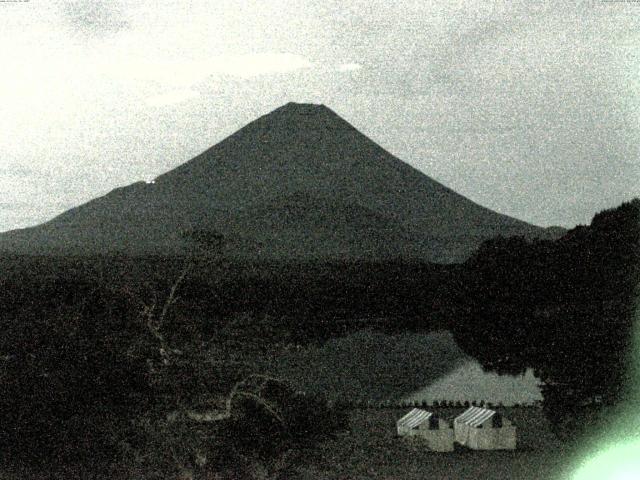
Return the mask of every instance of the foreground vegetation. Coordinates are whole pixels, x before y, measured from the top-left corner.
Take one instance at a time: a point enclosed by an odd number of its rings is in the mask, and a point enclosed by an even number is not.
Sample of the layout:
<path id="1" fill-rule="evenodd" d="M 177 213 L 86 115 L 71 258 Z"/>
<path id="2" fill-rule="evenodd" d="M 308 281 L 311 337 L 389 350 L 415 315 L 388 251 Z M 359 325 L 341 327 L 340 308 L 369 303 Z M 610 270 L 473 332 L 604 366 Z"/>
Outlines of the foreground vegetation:
<path id="1" fill-rule="evenodd" d="M 533 367 L 545 383 L 544 413 L 547 419 L 524 419 L 522 427 L 538 434 L 549 427 L 571 439 L 589 423 L 581 405 L 599 395 L 604 404 L 617 402 L 622 396 L 633 315 L 632 302 L 640 270 L 639 200 L 595 216 L 592 226 L 576 228 L 556 242 L 528 242 L 522 239 L 499 239 L 488 242 L 464 265 L 440 266 L 414 263 L 229 266 L 206 249 L 186 259 L 89 259 L 3 258 L 0 297 L 2 337 L 0 341 L 0 450 L 9 471 L 29 467 L 54 476 L 56 463 L 65 478 L 88 478 L 71 471 L 85 469 L 117 478 L 295 478 L 294 474 L 316 478 L 424 477 L 423 470 L 433 468 L 432 478 L 528 478 L 529 460 L 551 466 L 557 448 L 537 450 L 524 432 L 522 451 L 462 455 L 451 477 L 444 468 L 453 460 L 420 452 L 388 436 L 394 425 L 388 411 L 349 414 L 322 398 L 302 396 L 287 380 L 274 377 L 258 360 L 368 327 L 388 332 L 451 329 L 460 345 L 489 369 L 511 375 Z M 477 469 L 482 463 L 492 467 L 482 474 Z M 351 424 L 352 434 L 343 432 Z"/>
<path id="2" fill-rule="evenodd" d="M 581 427 L 579 407 L 597 399 L 604 404 L 615 404 L 625 400 L 630 385 L 628 375 L 634 339 L 632 333 L 636 318 L 636 300 L 640 295 L 640 198 L 594 215 L 591 225 L 576 227 L 558 240 L 528 242 L 521 238 L 497 239 L 486 242 L 465 265 L 465 272 L 460 276 L 461 284 L 456 293 L 460 307 L 459 316 L 451 326 L 458 344 L 487 369 L 504 374 L 518 374 L 531 367 L 541 380 L 545 411 L 558 433 L 573 436 Z"/>
<path id="3" fill-rule="evenodd" d="M 476 480 L 480 478 L 490 480 L 506 479 L 523 480 L 555 479 L 569 466 L 574 454 L 580 446 L 568 444 L 555 437 L 542 411 L 537 408 L 503 408 L 500 412 L 516 423 L 518 430 L 518 448 L 514 451 L 473 451 L 457 446 L 454 453 L 436 453 L 427 451 L 419 441 L 396 437 L 395 422 L 407 411 L 403 409 L 355 409 L 345 412 L 346 429 L 335 435 L 313 444 L 304 444 L 288 457 L 284 456 L 271 464 L 254 462 L 252 468 L 236 475 L 209 472 L 204 468 L 196 471 L 194 478 L 244 478 L 276 478 L 296 480 L 345 479 L 393 479 Z M 29 465 L 20 470 L 4 467 L 6 480 L 30 478 L 112 478 L 116 480 L 143 480 L 155 478 L 171 478 L 164 472 L 165 477 L 160 476 L 162 457 L 157 464 L 141 465 L 130 459 L 123 459 L 113 462 L 95 462 L 69 463 L 45 470 Z M 450 419 L 461 413 L 463 409 L 449 408 L 437 409 L 436 413 L 445 418 Z M 174 472 L 176 477 L 188 478 L 184 470 Z"/>

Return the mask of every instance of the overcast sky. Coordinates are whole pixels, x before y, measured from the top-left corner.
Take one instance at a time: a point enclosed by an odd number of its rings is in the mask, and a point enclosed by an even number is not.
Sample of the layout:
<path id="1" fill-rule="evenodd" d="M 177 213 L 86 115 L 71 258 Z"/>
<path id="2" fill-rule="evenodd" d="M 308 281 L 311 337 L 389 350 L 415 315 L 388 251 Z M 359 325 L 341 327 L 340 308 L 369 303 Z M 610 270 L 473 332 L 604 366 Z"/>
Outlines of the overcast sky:
<path id="1" fill-rule="evenodd" d="M 32 0 L 27 2 L 0 1 L 0 231 L 37 224 L 71 207 L 135 181 L 150 179 L 185 162 L 258 116 L 289 101 L 323 103 L 402 160 L 480 204 L 536 224 L 572 226 L 589 222 L 595 212 L 640 195 L 640 2 L 590 1 L 383 0 L 87 1 Z"/>

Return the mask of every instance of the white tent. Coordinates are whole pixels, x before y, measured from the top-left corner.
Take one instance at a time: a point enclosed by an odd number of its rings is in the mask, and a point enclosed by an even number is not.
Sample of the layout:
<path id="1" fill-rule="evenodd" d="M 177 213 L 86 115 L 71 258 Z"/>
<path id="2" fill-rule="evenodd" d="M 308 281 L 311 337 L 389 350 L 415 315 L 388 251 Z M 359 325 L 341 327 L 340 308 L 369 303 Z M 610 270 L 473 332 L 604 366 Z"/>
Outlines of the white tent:
<path id="1" fill-rule="evenodd" d="M 454 420 L 455 441 L 469 448 L 479 450 L 516 449 L 516 428 L 511 422 L 500 414 L 493 410 L 477 407 L 471 407 Z"/>
<path id="2" fill-rule="evenodd" d="M 454 435 L 453 429 L 448 422 L 425 410 L 415 408 L 397 421 L 397 430 L 399 436 L 415 437 L 424 441 L 429 449 L 434 451 L 445 452 L 453 451 Z"/>

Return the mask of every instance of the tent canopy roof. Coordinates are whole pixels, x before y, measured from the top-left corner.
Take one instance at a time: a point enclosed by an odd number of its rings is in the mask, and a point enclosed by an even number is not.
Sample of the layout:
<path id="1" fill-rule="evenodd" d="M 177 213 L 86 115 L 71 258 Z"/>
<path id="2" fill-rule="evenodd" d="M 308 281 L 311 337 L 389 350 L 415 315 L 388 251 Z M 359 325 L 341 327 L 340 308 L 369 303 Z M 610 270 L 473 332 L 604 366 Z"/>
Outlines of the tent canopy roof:
<path id="1" fill-rule="evenodd" d="M 408 413 L 397 421 L 397 427 L 414 428 L 425 422 L 434 414 L 425 410 L 414 408 Z"/>
<path id="2" fill-rule="evenodd" d="M 488 419 L 496 415 L 496 411 L 488 409 L 479 407 L 471 407 L 459 416 L 455 418 L 455 422 L 459 423 L 463 423 L 471 426 L 476 427 L 484 423 Z"/>

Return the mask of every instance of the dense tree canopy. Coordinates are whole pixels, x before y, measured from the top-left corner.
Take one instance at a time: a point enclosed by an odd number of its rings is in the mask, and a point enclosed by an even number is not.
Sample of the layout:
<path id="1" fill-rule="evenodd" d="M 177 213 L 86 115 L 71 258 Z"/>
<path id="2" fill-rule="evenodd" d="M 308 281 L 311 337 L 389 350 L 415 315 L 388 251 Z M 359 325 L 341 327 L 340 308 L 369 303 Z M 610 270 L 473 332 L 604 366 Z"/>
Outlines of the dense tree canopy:
<path id="1" fill-rule="evenodd" d="M 499 238 L 485 242 L 476 254 L 466 263 L 458 294 L 463 313 L 455 323 L 454 330 L 457 340 L 465 350 L 480 360 L 485 368 L 501 373 L 517 374 L 532 367 L 543 382 L 543 393 L 547 410 L 556 422 L 573 409 L 596 398 L 602 398 L 606 403 L 620 400 L 624 389 L 630 343 L 634 301 L 640 277 L 640 200 L 636 199 L 617 208 L 597 213 L 590 226 L 578 226 L 556 241 L 527 241 L 521 238 Z"/>

